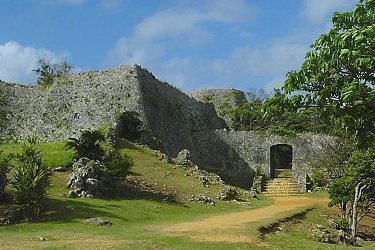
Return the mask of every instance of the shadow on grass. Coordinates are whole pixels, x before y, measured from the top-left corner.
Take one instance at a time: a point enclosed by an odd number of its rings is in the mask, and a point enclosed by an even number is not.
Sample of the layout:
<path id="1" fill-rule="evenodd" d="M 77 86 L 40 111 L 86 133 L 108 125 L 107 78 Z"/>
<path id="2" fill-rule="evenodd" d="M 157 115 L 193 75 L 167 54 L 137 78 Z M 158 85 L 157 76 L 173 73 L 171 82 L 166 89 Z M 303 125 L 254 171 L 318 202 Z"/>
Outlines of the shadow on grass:
<path id="1" fill-rule="evenodd" d="M 161 192 L 156 190 L 151 189 L 150 187 L 139 185 L 138 183 L 132 182 L 128 180 L 124 186 L 123 193 L 124 194 L 121 198 L 129 200 L 151 200 L 151 201 L 167 203 L 180 206 L 187 207 L 189 207 L 187 205 L 181 202 L 177 201 L 174 193 Z"/>
<path id="2" fill-rule="evenodd" d="M 44 210 L 46 211 L 43 216 L 42 221 L 49 221 L 60 222 L 64 223 L 71 222 L 78 219 L 86 219 L 94 217 L 103 217 L 120 219 L 125 221 L 125 219 L 116 215 L 112 213 L 101 210 L 100 208 L 108 208 L 108 205 L 96 205 L 77 199 L 73 199 L 65 198 L 60 200 L 60 199 L 50 198 L 46 200 Z"/>
<path id="3" fill-rule="evenodd" d="M 126 219 L 115 214 L 104 210 L 110 210 L 111 208 L 118 209 L 122 207 L 121 205 L 111 204 L 110 203 L 104 204 L 101 202 L 95 202 L 99 199 L 90 199 L 84 200 L 81 198 L 48 198 L 45 203 L 44 210 L 45 211 L 42 221 L 51 221 L 67 223 L 68 222 L 72 222 L 78 219 L 86 219 L 94 217 L 103 217 L 119 219 L 125 221 Z M 136 200 L 148 200 L 162 203 L 166 203 L 178 206 L 188 207 L 186 204 L 176 201 L 174 194 L 156 191 L 145 187 L 139 186 L 134 183 L 126 183 L 117 195 L 110 198 L 100 199 L 105 202 L 105 201 Z M 96 203 L 102 203 L 100 204 L 94 204 Z"/>
<path id="4" fill-rule="evenodd" d="M 281 224 L 291 221 L 300 221 L 305 219 L 307 214 L 315 209 L 316 208 L 309 208 L 302 211 L 298 213 L 294 214 L 293 214 L 284 218 L 280 219 L 265 226 L 262 226 L 257 229 L 261 234 L 261 238 L 264 239 L 265 235 L 276 232 L 279 228 Z"/>
<path id="5" fill-rule="evenodd" d="M 130 142 L 124 139 L 120 139 L 116 144 L 117 145 L 115 145 L 117 149 L 121 150 L 122 149 L 127 149 L 140 151 L 140 149 L 135 146 Z"/>

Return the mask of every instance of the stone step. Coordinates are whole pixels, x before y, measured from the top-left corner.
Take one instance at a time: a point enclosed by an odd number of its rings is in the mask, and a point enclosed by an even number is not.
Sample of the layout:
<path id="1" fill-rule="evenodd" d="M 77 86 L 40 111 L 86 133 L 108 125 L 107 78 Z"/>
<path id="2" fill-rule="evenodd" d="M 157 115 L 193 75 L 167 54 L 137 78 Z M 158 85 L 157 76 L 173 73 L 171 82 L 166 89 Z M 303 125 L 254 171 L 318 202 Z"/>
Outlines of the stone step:
<path id="1" fill-rule="evenodd" d="M 281 188 L 277 187 L 266 187 L 262 190 L 278 190 L 276 191 L 285 190 L 297 190 L 299 189 L 295 186 L 293 187 L 283 187 L 285 188 L 279 187 Z"/>
<path id="2" fill-rule="evenodd" d="M 298 185 L 295 180 L 291 177 L 287 176 L 289 177 L 276 178 L 269 180 L 262 185 L 262 193 L 268 196 L 286 196 L 299 195 L 298 189 Z M 290 173 L 292 173 L 291 170 L 282 170 L 280 171 L 282 176 L 286 176 Z"/>
<path id="3" fill-rule="evenodd" d="M 293 176 L 293 171 L 290 169 L 275 169 L 275 177 L 278 178 L 292 178 Z"/>
<path id="4" fill-rule="evenodd" d="M 283 194 L 279 193 L 263 193 L 264 195 L 272 197 L 276 197 L 291 196 L 297 196 L 301 194 L 299 193 L 287 193 Z"/>
<path id="5" fill-rule="evenodd" d="M 281 184 L 275 183 L 268 183 L 264 185 L 261 186 L 264 187 L 298 187 L 297 183 L 285 183 Z"/>

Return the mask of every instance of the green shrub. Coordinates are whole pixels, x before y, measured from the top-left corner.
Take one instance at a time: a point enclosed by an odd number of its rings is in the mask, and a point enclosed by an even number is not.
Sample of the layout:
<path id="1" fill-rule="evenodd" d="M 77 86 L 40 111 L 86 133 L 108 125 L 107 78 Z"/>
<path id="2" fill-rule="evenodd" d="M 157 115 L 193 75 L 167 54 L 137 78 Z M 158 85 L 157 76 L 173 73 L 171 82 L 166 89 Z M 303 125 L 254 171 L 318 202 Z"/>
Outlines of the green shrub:
<path id="1" fill-rule="evenodd" d="M 117 179 L 117 178 L 121 180 L 122 179 L 126 177 L 129 171 L 130 167 L 134 165 L 134 163 L 131 157 L 126 154 L 122 154 L 117 150 L 113 149 L 109 151 L 108 155 L 103 162 L 108 171 L 110 175 Z"/>
<path id="2" fill-rule="evenodd" d="M 23 144 L 22 147 L 21 152 L 16 155 L 16 160 L 17 162 L 15 170 L 13 174 L 13 181 L 11 182 L 11 186 L 14 190 L 14 198 L 16 203 L 21 207 L 23 218 L 27 220 L 37 218 L 39 217 L 42 202 L 46 195 L 50 182 L 50 173 L 45 165 L 42 164 L 42 160 L 40 156 L 40 152 L 36 150 L 36 140 L 29 137 L 27 143 Z"/>
<path id="3" fill-rule="evenodd" d="M 317 170 L 311 175 L 311 179 L 315 188 L 322 188 L 326 186 L 327 184 L 326 178 L 324 174 L 321 170 Z"/>
<path id="4" fill-rule="evenodd" d="M 5 187 L 7 186 L 8 182 L 7 174 L 9 170 L 10 161 L 10 157 L 6 156 L 3 156 L 1 150 L 0 153 L 0 201 L 2 201 L 4 197 L 5 191 Z"/>

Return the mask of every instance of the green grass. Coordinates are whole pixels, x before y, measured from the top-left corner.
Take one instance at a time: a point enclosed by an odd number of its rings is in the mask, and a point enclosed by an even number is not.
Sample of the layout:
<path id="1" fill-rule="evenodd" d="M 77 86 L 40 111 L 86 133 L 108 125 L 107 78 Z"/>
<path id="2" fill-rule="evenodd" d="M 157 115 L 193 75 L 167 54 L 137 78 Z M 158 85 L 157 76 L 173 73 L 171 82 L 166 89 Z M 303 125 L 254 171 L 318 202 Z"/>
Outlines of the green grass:
<path id="1" fill-rule="evenodd" d="M 298 221 L 293 220 L 285 223 L 282 225 L 283 231 L 267 234 L 265 237 L 265 241 L 275 249 L 344 249 L 352 249 L 352 247 L 341 244 L 335 244 L 321 243 L 311 239 L 312 231 L 318 224 L 323 226 L 329 230 L 333 234 L 338 234 L 330 226 L 327 219 L 322 215 L 334 213 L 334 209 L 320 206 L 315 206 L 313 210 L 305 215 L 305 216 Z M 374 242 L 371 242 L 359 240 L 358 243 L 360 245 L 365 249 L 375 249 L 375 246 Z"/>
<path id="2" fill-rule="evenodd" d="M 222 186 L 211 185 L 210 187 L 204 187 L 188 168 L 183 168 L 164 163 L 154 156 L 152 150 L 127 142 L 122 142 L 119 146 L 122 153 L 129 154 L 134 160 L 135 164 L 132 168 L 131 174 L 135 176 L 141 181 L 149 184 L 153 190 L 176 194 L 177 203 L 167 203 L 153 199 L 140 198 L 133 195 L 125 199 L 121 198 L 108 200 L 96 199 L 72 199 L 66 197 L 68 192 L 66 185 L 69 172 L 54 172 L 48 198 L 44 206 L 46 213 L 43 222 L 4 226 L 0 227 L 0 248 L 15 249 L 104 249 L 110 248 L 117 249 L 243 249 L 268 247 L 272 249 L 338 249 L 345 246 L 330 245 L 316 242 L 309 238 L 308 228 L 314 225 L 328 223 L 321 215 L 325 211 L 319 207 L 307 214 L 302 223 L 297 225 L 286 223 L 285 229 L 281 234 L 272 233 L 268 234 L 255 245 L 240 243 L 206 242 L 193 241 L 186 237 L 168 236 L 159 231 L 160 226 L 186 221 L 197 220 L 212 215 L 223 214 L 247 209 L 233 202 L 225 202 L 217 200 L 215 196 Z M 73 152 L 64 150 L 64 141 L 55 143 L 43 143 L 39 145 L 39 149 L 46 164 L 52 168 L 66 165 L 71 159 Z M 258 228 L 299 211 L 305 208 L 301 208 L 281 214 L 275 218 L 248 224 L 239 229 L 241 234 L 259 235 Z M 203 194 L 212 198 L 217 202 L 216 207 L 188 201 L 187 196 L 191 194 Z M 84 220 L 92 217 L 102 217 L 108 219 L 114 224 L 110 227 L 100 227 L 83 224 Z M 253 208 L 265 206 L 272 203 L 272 199 L 260 195 L 258 199 L 242 198 L 248 201 Z M 20 148 L 20 144 L 2 144 L 0 148 L 5 153 L 16 153 Z M 327 200 L 327 191 L 306 194 L 307 197 Z M 375 247 L 366 243 L 367 247 Z M 41 237 L 47 240 L 42 242 Z"/>
<path id="3" fill-rule="evenodd" d="M 65 142 L 43 142 L 38 144 L 37 148 L 40 152 L 43 160 L 43 163 L 52 168 L 64 166 L 70 161 L 73 155 L 73 150 L 65 150 Z M 0 150 L 5 154 L 14 154 L 18 153 L 21 149 L 21 144 L 13 143 L 7 143 L 5 144 L 0 144 Z"/>
<path id="4" fill-rule="evenodd" d="M 216 200 L 216 207 L 187 201 L 187 195 L 192 194 L 203 194 L 215 199 L 216 193 L 223 187 L 213 185 L 207 188 L 202 186 L 198 179 L 192 176 L 190 170 L 164 163 L 154 156 L 151 150 L 124 141 L 120 146 L 121 152 L 129 154 L 134 160 L 135 164 L 131 173 L 141 180 L 151 185 L 152 189 L 176 194 L 177 203 L 167 203 L 155 200 L 135 198 L 103 200 L 99 199 L 71 199 L 66 197 L 68 190 L 66 186 L 69 172 L 54 172 L 48 198 L 45 205 L 46 214 L 45 221 L 36 223 L 12 225 L 0 227 L 0 242 L 13 248 L 69 248 L 103 248 L 138 249 L 147 248 L 192 249 L 224 249 L 242 247 L 238 245 L 218 243 L 192 242 L 187 239 L 163 235 L 157 232 L 156 226 L 165 223 L 194 220 L 213 214 L 218 214 L 246 209 L 233 202 L 224 202 Z M 64 150 L 64 142 L 56 143 L 41 143 L 38 147 L 45 163 L 51 167 L 63 166 L 69 162 L 73 152 Z M 113 226 L 105 228 L 83 224 L 84 220 L 92 217 L 104 217 L 113 222 Z M 0 145 L 0 150 L 6 154 L 19 152 L 21 145 L 12 143 Z M 259 199 L 249 199 L 252 207 L 258 207 L 270 204 L 272 200 L 261 195 Z M 40 237 L 47 239 L 41 242 Z"/>

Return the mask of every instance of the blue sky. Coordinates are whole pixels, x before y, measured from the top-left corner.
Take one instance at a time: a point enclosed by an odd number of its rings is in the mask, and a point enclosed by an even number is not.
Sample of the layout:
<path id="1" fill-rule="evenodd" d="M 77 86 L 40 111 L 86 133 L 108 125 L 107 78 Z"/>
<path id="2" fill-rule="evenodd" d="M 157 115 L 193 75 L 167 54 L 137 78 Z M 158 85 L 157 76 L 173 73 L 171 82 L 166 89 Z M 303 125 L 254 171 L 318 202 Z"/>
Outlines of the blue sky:
<path id="1" fill-rule="evenodd" d="M 36 66 L 39 58 L 48 58 L 52 61 L 58 61 L 65 57 L 79 71 L 103 69 L 123 64 L 138 64 L 150 70 L 158 78 L 168 82 L 188 92 L 200 88 L 235 88 L 245 91 L 262 88 L 270 90 L 281 85 L 288 71 L 299 68 L 310 45 L 321 34 L 329 30 L 331 17 L 334 11 L 351 11 L 359 0 L 0 0 L 0 79 L 11 82 L 32 83 L 37 80 L 32 71 Z"/>

